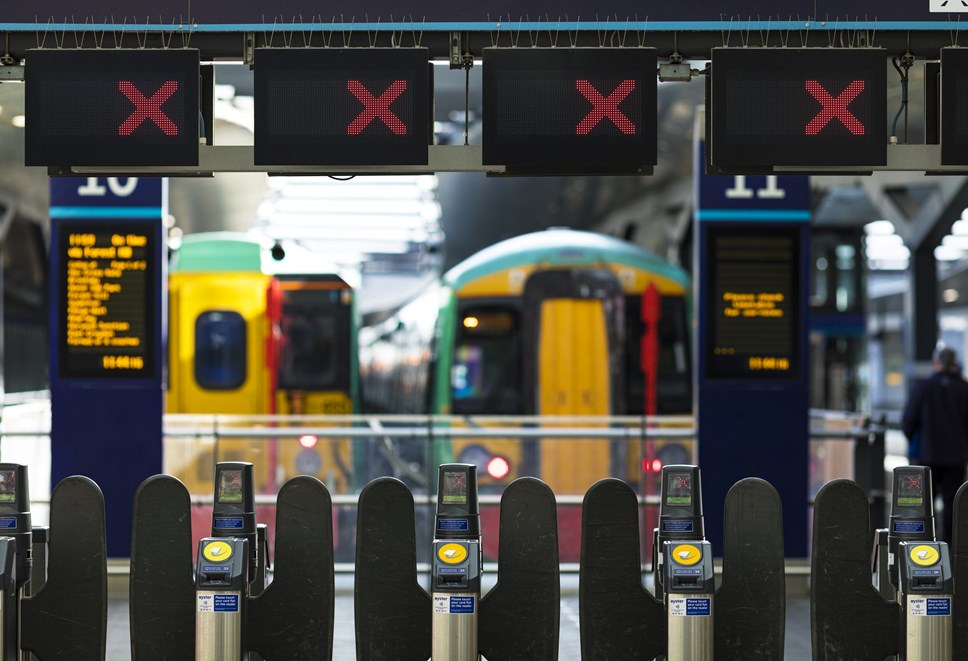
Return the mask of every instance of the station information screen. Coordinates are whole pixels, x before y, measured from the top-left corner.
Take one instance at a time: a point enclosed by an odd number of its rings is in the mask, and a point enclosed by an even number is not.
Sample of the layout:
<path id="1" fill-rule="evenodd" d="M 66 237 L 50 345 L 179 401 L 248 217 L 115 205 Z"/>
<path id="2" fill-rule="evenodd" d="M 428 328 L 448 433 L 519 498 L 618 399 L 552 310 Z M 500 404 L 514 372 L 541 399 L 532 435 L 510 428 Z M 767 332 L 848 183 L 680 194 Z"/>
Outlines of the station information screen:
<path id="1" fill-rule="evenodd" d="M 941 52 L 941 161 L 942 165 L 968 165 L 968 53 L 968 49 L 960 48 L 943 48 Z"/>
<path id="2" fill-rule="evenodd" d="M 882 49 L 782 48 L 713 48 L 712 53 L 712 72 L 707 103 L 711 115 L 710 162 L 719 170 L 741 174 L 775 166 L 843 166 L 860 168 L 886 164 L 887 155 L 886 100 L 887 57 Z"/>
<path id="3" fill-rule="evenodd" d="M 483 163 L 548 173 L 650 172 L 656 163 L 656 50 L 649 48 L 485 48 L 483 52 Z"/>
<path id="4" fill-rule="evenodd" d="M 432 138 L 431 69 L 428 48 L 347 48 L 281 49 L 261 48 L 255 50 L 255 164 L 263 165 L 423 165 L 428 163 L 428 146 Z"/>
<path id="5" fill-rule="evenodd" d="M 147 226 L 94 223 L 78 221 L 62 223 L 59 228 L 59 252 L 60 294 L 58 304 L 59 322 L 59 374 L 61 378 L 146 378 L 155 376 L 155 301 L 154 262 L 155 238 Z"/>
<path id="6" fill-rule="evenodd" d="M 745 379 L 793 379 L 799 376 L 800 270 L 800 227 L 765 228 L 761 226 L 748 228 L 710 226 L 707 230 L 707 317 L 709 325 L 705 355 L 706 378 Z"/>
<path id="7" fill-rule="evenodd" d="M 37 49 L 27 51 L 25 74 L 25 163 L 29 166 L 73 166 L 78 165 L 133 166 L 197 165 L 199 140 L 199 55 L 197 50 Z"/>

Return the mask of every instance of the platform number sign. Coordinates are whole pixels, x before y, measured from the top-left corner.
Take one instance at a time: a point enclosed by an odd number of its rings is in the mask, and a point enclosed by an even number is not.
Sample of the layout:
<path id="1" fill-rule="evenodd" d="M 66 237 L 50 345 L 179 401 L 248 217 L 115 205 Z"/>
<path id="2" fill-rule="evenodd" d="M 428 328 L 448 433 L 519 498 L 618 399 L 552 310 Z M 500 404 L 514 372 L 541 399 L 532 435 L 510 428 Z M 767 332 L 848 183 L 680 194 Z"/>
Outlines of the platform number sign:
<path id="1" fill-rule="evenodd" d="M 27 52 L 25 72 L 25 164 L 29 166 L 155 166 L 198 165 L 199 55 L 197 50 L 185 49 L 130 50 L 36 49 Z"/>
<path id="2" fill-rule="evenodd" d="M 263 48 L 255 51 L 255 164 L 262 165 L 421 165 L 428 163 L 428 147 L 431 137 L 431 69 L 428 50 L 423 48 L 329 49 L 283 49 Z"/>
<path id="3" fill-rule="evenodd" d="M 859 169 L 886 164 L 887 152 L 886 119 L 886 87 L 887 57 L 882 49 L 781 48 L 714 48 L 712 52 L 712 70 L 708 102 L 710 117 L 710 163 L 720 172 L 751 173 L 768 171 L 774 166 L 842 166 Z"/>
<path id="4" fill-rule="evenodd" d="M 515 170 L 538 173 L 649 173 L 656 162 L 656 50 L 648 48 L 560 48 L 546 49 L 524 48 L 488 48 L 483 51 L 483 161 L 485 165 L 505 165 L 512 174 Z"/>

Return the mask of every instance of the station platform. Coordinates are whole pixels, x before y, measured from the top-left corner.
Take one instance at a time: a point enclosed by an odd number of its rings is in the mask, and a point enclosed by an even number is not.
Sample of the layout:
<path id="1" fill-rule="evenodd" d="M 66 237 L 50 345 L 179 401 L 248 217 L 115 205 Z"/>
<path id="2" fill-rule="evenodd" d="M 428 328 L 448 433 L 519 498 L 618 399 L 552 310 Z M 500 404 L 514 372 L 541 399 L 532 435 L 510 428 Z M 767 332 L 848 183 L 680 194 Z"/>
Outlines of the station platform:
<path id="1" fill-rule="evenodd" d="M 807 661 L 811 658 L 810 635 L 810 603 L 808 594 L 795 593 L 787 597 L 784 661 Z M 334 645 L 333 661 L 355 661 L 354 609 L 351 576 L 337 576 L 337 593 L 335 599 Z M 577 588 L 577 577 L 565 576 L 562 582 L 562 594 L 560 610 L 559 661 L 581 661 L 579 618 L 579 604 Z M 107 658 L 113 661 L 131 661 L 127 595 L 119 580 L 116 588 L 112 585 L 108 609 Z"/>

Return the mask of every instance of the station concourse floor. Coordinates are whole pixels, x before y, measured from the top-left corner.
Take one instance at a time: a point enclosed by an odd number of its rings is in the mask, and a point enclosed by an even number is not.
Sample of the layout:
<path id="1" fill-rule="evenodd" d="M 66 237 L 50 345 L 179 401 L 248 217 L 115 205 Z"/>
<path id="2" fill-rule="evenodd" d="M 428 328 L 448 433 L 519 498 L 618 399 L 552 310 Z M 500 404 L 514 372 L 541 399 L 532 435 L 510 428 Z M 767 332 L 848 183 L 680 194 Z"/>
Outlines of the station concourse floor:
<path id="1" fill-rule="evenodd" d="M 784 661 L 807 661 L 811 659 L 810 638 L 809 598 L 805 595 L 797 595 L 787 599 L 785 646 Z M 355 661 L 355 639 L 353 619 L 354 612 L 352 590 L 341 584 L 341 577 L 337 575 L 337 592 L 335 600 L 334 649 L 333 661 Z M 560 612 L 559 651 L 559 661 L 580 661 L 579 622 L 579 607 L 577 591 L 577 576 L 573 585 L 563 585 Z M 123 593 L 112 592 L 108 607 L 107 661 L 131 661 L 127 599 Z M 626 661 L 626 660 L 597 660 L 593 661 Z"/>

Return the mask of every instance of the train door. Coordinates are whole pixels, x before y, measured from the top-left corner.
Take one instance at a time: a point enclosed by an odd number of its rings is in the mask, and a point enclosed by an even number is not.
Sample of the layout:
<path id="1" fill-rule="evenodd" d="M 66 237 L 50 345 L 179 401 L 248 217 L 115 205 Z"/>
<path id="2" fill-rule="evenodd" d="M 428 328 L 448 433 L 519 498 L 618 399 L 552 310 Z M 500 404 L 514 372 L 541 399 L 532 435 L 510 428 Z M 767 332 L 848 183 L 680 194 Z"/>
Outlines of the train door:
<path id="1" fill-rule="evenodd" d="M 534 388 L 535 413 L 545 416 L 603 416 L 622 412 L 616 409 L 622 400 L 624 353 L 621 336 L 624 331 L 622 293 L 617 279 L 607 271 L 548 271 L 532 275 L 525 288 L 526 318 L 530 326 L 525 332 L 532 340 L 531 360 L 526 361 Z M 624 464 L 622 448 L 602 439 L 572 439 L 546 438 L 532 448 L 538 475 L 558 494 L 582 494 L 597 480 L 615 473 Z"/>

